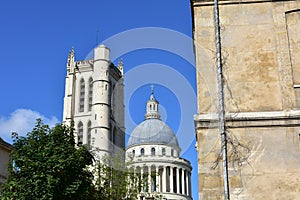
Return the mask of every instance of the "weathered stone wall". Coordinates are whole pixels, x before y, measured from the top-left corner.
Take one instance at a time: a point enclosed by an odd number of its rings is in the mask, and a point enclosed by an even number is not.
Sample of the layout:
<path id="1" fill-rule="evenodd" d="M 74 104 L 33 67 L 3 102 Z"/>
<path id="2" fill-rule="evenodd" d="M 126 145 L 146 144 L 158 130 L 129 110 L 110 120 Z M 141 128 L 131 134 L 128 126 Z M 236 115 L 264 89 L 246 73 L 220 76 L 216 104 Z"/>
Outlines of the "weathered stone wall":
<path id="1" fill-rule="evenodd" d="M 255 112 L 227 114 L 228 152 L 230 185 L 231 199 L 296 199 L 300 197 L 300 189 L 298 186 L 300 182 L 300 156 L 299 135 L 300 111 L 288 111 L 284 112 Z M 195 117 L 197 134 L 198 152 L 198 157 L 199 191 L 201 194 L 201 199 L 222 199 L 223 193 L 222 165 L 221 161 L 220 138 L 217 128 L 219 123 L 213 122 L 216 117 L 212 115 L 199 115 Z"/>
<path id="2" fill-rule="evenodd" d="M 222 48 L 226 85 L 225 91 L 227 100 L 226 107 L 229 112 L 244 111 L 260 111 L 283 110 L 295 108 L 296 102 L 294 86 L 300 83 L 300 38 L 300 11 L 293 11 L 299 9 L 300 1 L 291 1 L 269 2 L 221 4 L 220 7 L 220 13 Z M 208 73 L 215 75 L 215 55 L 213 6 L 201 6 L 201 3 L 195 3 L 194 12 L 194 33 L 197 68 L 198 85 L 202 85 L 202 87 L 198 87 L 198 110 L 200 114 L 215 111 L 216 85 L 216 76 L 207 76 Z"/>
<path id="3" fill-rule="evenodd" d="M 12 150 L 12 146 L 2 140 L 1 136 L 0 138 L 0 185 L 6 182 L 8 173 L 7 168 L 9 163 L 10 157 L 10 153 Z"/>
<path id="4" fill-rule="evenodd" d="M 295 199 L 300 198 L 300 190 L 298 186 L 300 182 L 300 163 L 299 134 L 300 122 L 296 120 L 300 117 L 298 110 L 300 104 L 300 1 L 255 1 L 251 0 L 235 1 L 224 1 L 220 0 L 220 12 L 221 34 L 225 90 L 225 99 L 227 118 L 228 134 L 233 143 L 229 145 L 229 157 L 234 149 L 236 154 L 232 154 L 229 173 L 231 195 L 231 199 Z M 223 199 L 221 162 L 216 166 L 220 149 L 220 139 L 215 122 L 217 118 L 217 88 L 215 58 L 215 40 L 213 10 L 212 1 L 193 1 L 192 6 L 193 12 L 195 49 L 197 69 L 198 113 L 195 117 L 199 164 L 199 190 L 202 199 Z"/>

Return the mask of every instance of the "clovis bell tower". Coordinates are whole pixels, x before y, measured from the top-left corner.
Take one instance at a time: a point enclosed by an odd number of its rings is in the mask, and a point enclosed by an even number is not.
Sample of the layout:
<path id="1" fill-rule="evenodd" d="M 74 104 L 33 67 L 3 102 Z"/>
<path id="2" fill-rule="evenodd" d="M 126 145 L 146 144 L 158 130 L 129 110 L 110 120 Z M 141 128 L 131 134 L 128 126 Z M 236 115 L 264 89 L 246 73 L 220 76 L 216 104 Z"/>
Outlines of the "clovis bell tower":
<path id="1" fill-rule="evenodd" d="M 116 67 L 110 60 L 110 50 L 102 44 L 94 49 L 94 56 L 92 60 L 75 61 L 74 54 L 74 49 L 69 53 L 67 65 L 67 73 L 65 83 L 65 91 L 63 117 L 63 123 L 70 125 L 74 122 L 76 146 L 87 145 L 96 156 L 96 159 L 100 159 L 104 155 L 112 155 L 123 152 L 125 145 L 124 105 L 123 63 L 121 61 Z"/>

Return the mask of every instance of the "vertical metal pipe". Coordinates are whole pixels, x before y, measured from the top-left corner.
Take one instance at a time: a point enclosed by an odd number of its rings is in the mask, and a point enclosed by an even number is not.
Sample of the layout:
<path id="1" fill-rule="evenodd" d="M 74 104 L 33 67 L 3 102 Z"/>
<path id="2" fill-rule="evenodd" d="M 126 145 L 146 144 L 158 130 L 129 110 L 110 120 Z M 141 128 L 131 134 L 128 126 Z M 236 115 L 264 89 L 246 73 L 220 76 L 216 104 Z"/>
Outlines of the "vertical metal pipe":
<path id="1" fill-rule="evenodd" d="M 221 42 L 220 32 L 219 11 L 218 0 L 214 0 L 214 9 L 215 31 L 216 47 L 217 67 L 217 71 L 218 91 L 219 113 L 219 129 L 221 137 L 222 142 L 221 143 L 222 152 L 223 170 L 224 186 L 224 190 L 225 200 L 229 200 L 230 198 L 229 188 L 228 171 L 227 150 L 227 138 L 226 133 L 225 114 L 224 93 L 223 73 L 222 66 Z"/>

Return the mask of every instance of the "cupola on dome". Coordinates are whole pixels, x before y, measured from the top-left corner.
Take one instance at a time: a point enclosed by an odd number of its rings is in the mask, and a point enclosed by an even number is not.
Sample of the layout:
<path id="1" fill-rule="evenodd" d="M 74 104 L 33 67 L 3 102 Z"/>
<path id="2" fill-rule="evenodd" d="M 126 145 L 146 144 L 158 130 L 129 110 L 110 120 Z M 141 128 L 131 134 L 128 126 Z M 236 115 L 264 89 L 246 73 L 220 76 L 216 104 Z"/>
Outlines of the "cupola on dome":
<path id="1" fill-rule="evenodd" d="M 145 118 L 145 120 L 135 128 L 131 134 L 129 139 L 128 142 L 128 147 L 133 145 L 146 144 L 163 144 L 178 147 L 179 149 L 179 145 L 176 137 L 174 133 L 170 127 L 160 119 L 160 115 L 158 111 L 158 105 L 159 103 L 154 96 L 154 92 L 152 88 L 152 93 L 149 100 L 147 102 Z"/>

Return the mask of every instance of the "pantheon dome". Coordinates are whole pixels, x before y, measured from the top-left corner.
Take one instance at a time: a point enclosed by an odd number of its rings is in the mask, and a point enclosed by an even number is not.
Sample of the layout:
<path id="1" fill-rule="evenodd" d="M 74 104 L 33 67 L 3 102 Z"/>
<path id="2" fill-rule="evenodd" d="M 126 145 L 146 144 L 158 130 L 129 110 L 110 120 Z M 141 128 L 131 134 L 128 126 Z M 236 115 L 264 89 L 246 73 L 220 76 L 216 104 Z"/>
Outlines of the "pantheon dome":
<path id="1" fill-rule="evenodd" d="M 135 128 L 133 132 L 132 132 L 128 142 L 128 146 L 138 145 L 143 144 L 161 144 L 170 145 L 179 148 L 178 142 L 176 137 L 174 133 L 170 127 L 161 120 L 156 118 L 151 118 L 145 120 Z"/>
<path id="2" fill-rule="evenodd" d="M 143 186 L 140 190 L 140 194 L 139 199 L 146 199 L 146 197 L 154 197 L 157 195 L 162 195 L 165 200 L 191 200 L 191 172 L 192 168 L 189 161 L 180 157 L 180 152 L 181 150 L 176 136 L 171 128 L 164 122 L 160 119 L 159 108 L 159 103 L 154 96 L 154 92 L 152 89 L 152 93 L 146 105 L 146 109 L 145 120 L 134 129 L 129 138 L 126 150 L 126 160 L 129 161 L 137 173 L 141 173 L 141 177 L 147 177 L 147 182 L 143 181 Z"/>

